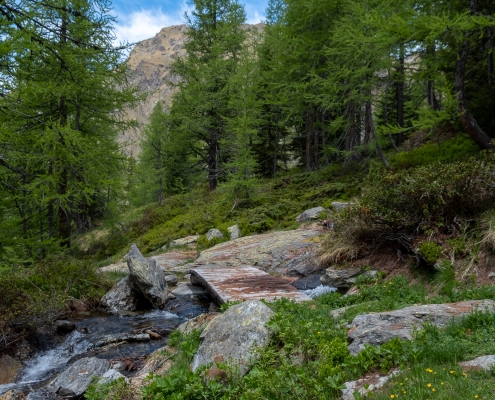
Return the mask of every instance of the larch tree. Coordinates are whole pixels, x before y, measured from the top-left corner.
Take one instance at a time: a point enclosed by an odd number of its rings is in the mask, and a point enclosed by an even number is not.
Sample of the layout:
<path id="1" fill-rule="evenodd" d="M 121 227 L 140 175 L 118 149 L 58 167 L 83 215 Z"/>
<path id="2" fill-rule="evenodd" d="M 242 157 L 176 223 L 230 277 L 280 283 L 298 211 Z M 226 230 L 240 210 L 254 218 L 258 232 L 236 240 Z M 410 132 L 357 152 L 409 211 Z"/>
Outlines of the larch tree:
<path id="1" fill-rule="evenodd" d="M 74 227 L 83 232 L 91 226 L 91 216 L 95 211 L 102 212 L 115 197 L 121 172 L 122 160 L 116 139 L 118 133 L 129 127 L 122 110 L 136 100 L 135 91 L 128 86 L 122 51 L 124 47 L 115 47 L 109 3 L 104 0 L 52 0 L 46 1 L 26 0 L 22 1 L 4 1 L 0 3 L 0 13 L 3 17 L 0 34 L 5 40 L 0 64 L 2 80 L 0 103 L 0 178 L 2 211 L 6 217 L 0 222 L 2 233 L 8 226 L 11 231 L 0 239 L 0 248 L 14 248 L 27 260 L 42 257 L 48 247 L 55 243 L 69 248 Z"/>

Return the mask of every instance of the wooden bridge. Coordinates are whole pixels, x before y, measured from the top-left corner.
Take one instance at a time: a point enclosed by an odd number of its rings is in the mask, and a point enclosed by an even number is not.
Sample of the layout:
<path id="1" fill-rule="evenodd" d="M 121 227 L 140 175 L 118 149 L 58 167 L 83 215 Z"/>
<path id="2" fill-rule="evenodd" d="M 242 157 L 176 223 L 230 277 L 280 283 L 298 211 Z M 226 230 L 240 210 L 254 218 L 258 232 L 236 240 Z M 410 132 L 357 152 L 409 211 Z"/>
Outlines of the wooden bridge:
<path id="1" fill-rule="evenodd" d="M 202 286 L 221 304 L 231 301 L 256 300 L 264 299 L 268 301 L 283 298 L 287 298 L 299 302 L 312 300 L 309 296 L 298 290 L 284 279 L 272 276 L 265 272 L 250 266 L 226 267 L 221 267 L 209 266 L 207 267 L 199 267 L 190 269 L 191 277 L 191 281 L 194 285 L 198 285 Z"/>

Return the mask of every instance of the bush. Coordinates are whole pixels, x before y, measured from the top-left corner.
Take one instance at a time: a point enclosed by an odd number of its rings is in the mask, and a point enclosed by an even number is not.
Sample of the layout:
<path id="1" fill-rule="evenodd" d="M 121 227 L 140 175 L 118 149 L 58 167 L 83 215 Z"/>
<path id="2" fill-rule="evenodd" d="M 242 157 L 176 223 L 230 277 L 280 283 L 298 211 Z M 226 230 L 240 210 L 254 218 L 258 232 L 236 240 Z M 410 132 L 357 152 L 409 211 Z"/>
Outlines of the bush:
<path id="1" fill-rule="evenodd" d="M 459 218 L 471 217 L 492 207 L 495 196 L 495 155 L 487 151 L 480 156 L 446 164 L 438 162 L 427 165 L 399 171 L 371 170 L 358 205 L 348 208 L 334 216 L 336 235 L 341 238 L 329 237 L 326 248 L 326 254 L 333 254 L 335 246 L 332 242 L 351 244 L 362 251 L 369 245 L 375 247 L 386 242 L 398 242 L 410 249 L 414 237 L 424 234 L 449 233 L 456 232 Z M 440 255 L 433 243 L 422 245 L 428 253 L 427 259 L 431 262 Z M 321 261 L 327 261 L 324 254 Z"/>

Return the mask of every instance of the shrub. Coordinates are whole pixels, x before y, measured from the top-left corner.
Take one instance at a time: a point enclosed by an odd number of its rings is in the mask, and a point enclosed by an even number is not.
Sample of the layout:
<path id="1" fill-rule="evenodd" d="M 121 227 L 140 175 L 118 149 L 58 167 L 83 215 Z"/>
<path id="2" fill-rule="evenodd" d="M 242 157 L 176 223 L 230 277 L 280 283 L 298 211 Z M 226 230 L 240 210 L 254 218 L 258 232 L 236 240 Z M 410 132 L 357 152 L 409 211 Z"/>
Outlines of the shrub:
<path id="1" fill-rule="evenodd" d="M 399 171 L 386 171 L 382 169 L 371 170 L 358 205 L 345 209 L 339 214 L 334 215 L 335 233 L 341 237 L 340 241 L 361 249 L 365 246 L 375 246 L 387 242 L 398 242 L 409 249 L 413 238 L 424 233 L 449 233 L 456 232 L 456 223 L 459 217 L 470 217 L 491 207 L 495 198 L 495 155 L 487 151 L 480 156 L 446 164 L 438 162 L 427 165 Z M 424 248 L 429 252 L 431 262 L 438 251 L 431 243 Z M 340 242 L 330 237 L 325 251 L 331 254 L 335 247 L 332 242 Z"/>

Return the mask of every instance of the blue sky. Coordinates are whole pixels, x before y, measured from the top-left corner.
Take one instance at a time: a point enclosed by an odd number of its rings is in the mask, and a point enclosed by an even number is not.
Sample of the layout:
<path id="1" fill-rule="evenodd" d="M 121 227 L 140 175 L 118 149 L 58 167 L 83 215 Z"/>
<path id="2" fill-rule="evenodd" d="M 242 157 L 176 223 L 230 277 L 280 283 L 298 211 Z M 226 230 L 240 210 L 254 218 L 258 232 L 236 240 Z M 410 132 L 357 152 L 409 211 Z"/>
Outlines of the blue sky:
<path id="1" fill-rule="evenodd" d="M 184 23 L 184 12 L 191 11 L 192 7 L 188 6 L 186 0 L 148 0 L 144 1 L 134 0 L 113 0 L 113 10 L 112 14 L 117 17 L 117 23 L 115 27 L 115 33 L 117 37 L 116 44 L 124 41 L 135 42 L 153 37 L 163 27 L 180 24 Z M 264 14 L 268 0 L 253 0 L 244 2 L 247 15 L 247 22 L 252 24 L 257 23 L 264 19 Z"/>

